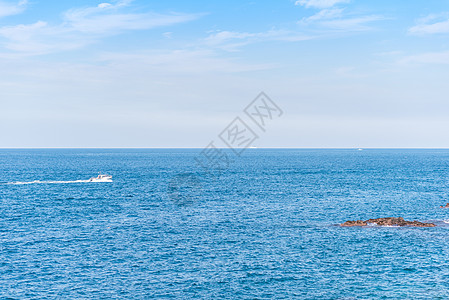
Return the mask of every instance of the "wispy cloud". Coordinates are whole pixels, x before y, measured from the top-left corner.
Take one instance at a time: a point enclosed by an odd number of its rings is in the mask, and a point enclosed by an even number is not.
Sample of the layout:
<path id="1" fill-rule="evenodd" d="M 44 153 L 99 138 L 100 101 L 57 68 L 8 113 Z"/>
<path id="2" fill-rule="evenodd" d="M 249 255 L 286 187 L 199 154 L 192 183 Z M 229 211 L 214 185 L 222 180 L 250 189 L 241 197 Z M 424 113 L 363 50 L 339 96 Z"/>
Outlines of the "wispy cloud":
<path id="1" fill-rule="evenodd" d="M 376 15 L 363 15 L 348 11 L 344 8 L 338 7 L 334 7 L 338 4 L 350 3 L 348 0 L 299 0 L 294 4 L 310 8 L 319 8 L 318 12 L 297 22 L 298 26 L 285 29 L 273 29 L 263 32 L 258 32 L 218 31 L 211 33 L 205 40 L 206 45 L 222 49 L 228 51 L 237 51 L 242 47 L 249 44 L 272 41 L 291 42 L 296 42 L 328 37 L 336 33 L 365 31 L 373 28 L 368 23 L 386 19 L 382 16 Z"/>
<path id="2" fill-rule="evenodd" d="M 209 46 L 218 47 L 230 51 L 236 51 L 239 47 L 247 45 L 252 43 L 272 41 L 278 41 L 295 42 L 307 40 L 310 40 L 312 37 L 305 34 L 287 30 L 270 30 L 265 32 L 252 33 L 246 32 L 222 31 L 216 32 L 209 35 L 205 40 L 206 44 Z"/>
<path id="3" fill-rule="evenodd" d="M 13 15 L 19 14 L 23 12 L 26 8 L 27 4 L 27 0 L 23 0 L 15 3 L 0 1 L 0 18 Z"/>
<path id="4" fill-rule="evenodd" d="M 321 25 L 335 30 L 346 31 L 363 31 L 372 29 L 373 28 L 367 24 L 377 21 L 384 20 L 385 18 L 381 16 L 373 15 L 369 15 L 367 16 L 363 16 L 347 18 L 336 19 L 328 20 L 321 22 Z"/>
<path id="5" fill-rule="evenodd" d="M 299 0 L 295 2 L 295 5 L 299 5 L 304 6 L 307 8 L 318 8 L 320 9 L 329 8 L 341 3 L 348 3 L 351 1 L 349 0 Z"/>
<path id="6" fill-rule="evenodd" d="M 442 14 L 434 15 L 430 15 L 422 19 L 417 22 L 418 24 L 412 27 L 408 30 L 409 34 L 418 35 L 425 35 L 436 34 L 449 33 L 449 13 L 444 13 Z"/>
<path id="7" fill-rule="evenodd" d="M 72 9 L 64 13 L 60 24 L 55 25 L 51 25 L 44 21 L 38 21 L 34 23 L 0 27 L 0 36 L 3 47 L 11 51 L 36 55 L 68 50 L 82 47 L 105 37 L 119 34 L 126 31 L 135 30 L 144 30 L 153 28 L 173 25 L 194 20 L 201 16 L 197 14 L 183 14 L 179 13 L 165 14 L 159 14 L 151 12 L 141 13 L 132 13 L 126 12 L 126 7 L 130 5 L 131 1 L 119 1 L 112 3 L 102 3 L 94 7 L 89 7 Z"/>
<path id="8" fill-rule="evenodd" d="M 338 8 L 330 7 L 338 2 L 324 1 L 329 5 L 327 6 L 322 5 L 318 7 L 329 7 L 320 10 L 320 11 L 308 17 L 301 19 L 297 24 L 310 27 L 315 27 L 316 29 L 325 28 L 325 30 L 350 32 L 370 30 L 372 28 L 367 24 L 377 21 L 384 20 L 385 17 L 377 15 L 363 15 L 353 12 L 351 12 L 344 8 Z M 340 3 L 344 3 L 341 0 Z"/>
<path id="9" fill-rule="evenodd" d="M 11 51 L 15 52 L 33 54 L 41 54 L 49 52 L 56 49 L 63 50 L 72 49 L 74 41 L 71 42 L 67 35 L 67 30 L 63 29 L 64 28 L 49 26 L 45 21 L 39 21 L 32 24 L 26 25 L 6 26 L 0 28 L 0 36 L 4 38 L 3 47 Z"/>
<path id="10" fill-rule="evenodd" d="M 308 23 L 325 20 L 333 19 L 342 17 L 343 13 L 343 9 L 339 9 L 333 8 L 331 9 L 324 9 L 313 15 L 302 19 L 302 22 L 307 23 Z"/>
<path id="11" fill-rule="evenodd" d="M 167 26 L 193 20 L 199 17 L 198 15 L 188 14 L 175 14 L 139 13 L 129 13 L 121 12 L 121 9 L 129 5 L 131 1 L 120 1 L 115 4 L 107 3 L 101 3 L 96 7 L 92 7 L 70 10 L 64 14 L 64 21 L 71 30 L 87 33 L 102 34 L 115 34 L 122 31 L 129 30 L 133 30 L 150 29 L 156 27 Z"/>

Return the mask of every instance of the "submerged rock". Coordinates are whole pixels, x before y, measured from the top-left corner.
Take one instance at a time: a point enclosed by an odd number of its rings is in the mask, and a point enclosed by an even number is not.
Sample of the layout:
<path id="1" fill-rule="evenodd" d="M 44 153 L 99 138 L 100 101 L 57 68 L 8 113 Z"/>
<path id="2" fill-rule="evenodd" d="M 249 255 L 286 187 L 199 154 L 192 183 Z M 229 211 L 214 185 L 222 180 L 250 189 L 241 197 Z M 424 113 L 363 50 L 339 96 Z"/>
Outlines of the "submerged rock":
<path id="1" fill-rule="evenodd" d="M 341 226 L 345 227 L 362 226 L 366 226 L 369 224 L 376 224 L 379 226 L 402 226 L 425 227 L 435 227 L 436 225 L 432 223 L 425 223 L 417 221 L 407 221 L 405 220 L 401 217 L 396 218 L 392 217 L 387 217 L 389 218 L 383 218 L 371 219 L 364 221 L 360 220 L 354 221 L 345 221 L 347 222 L 341 224 Z"/>

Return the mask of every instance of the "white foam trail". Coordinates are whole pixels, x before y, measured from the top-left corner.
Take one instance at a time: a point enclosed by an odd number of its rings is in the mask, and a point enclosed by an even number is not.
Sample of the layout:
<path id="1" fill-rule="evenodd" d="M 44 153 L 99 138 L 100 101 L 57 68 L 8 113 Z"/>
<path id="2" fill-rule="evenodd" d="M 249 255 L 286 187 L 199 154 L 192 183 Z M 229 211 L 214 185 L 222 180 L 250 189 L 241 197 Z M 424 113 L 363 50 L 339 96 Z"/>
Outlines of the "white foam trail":
<path id="1" fill-rule="evenodd" d="M 21 185 L 40 184 L 62 184 L 81 183 L 97 183 L 108 182 L 112 182 L 112 180 L 92 181 L 88 180 L 84 180 L 66 181 L 46 181 L 34 180 L 36 181 L 24 182 L 10 182 L 5 184 L 10 185 Z"/>

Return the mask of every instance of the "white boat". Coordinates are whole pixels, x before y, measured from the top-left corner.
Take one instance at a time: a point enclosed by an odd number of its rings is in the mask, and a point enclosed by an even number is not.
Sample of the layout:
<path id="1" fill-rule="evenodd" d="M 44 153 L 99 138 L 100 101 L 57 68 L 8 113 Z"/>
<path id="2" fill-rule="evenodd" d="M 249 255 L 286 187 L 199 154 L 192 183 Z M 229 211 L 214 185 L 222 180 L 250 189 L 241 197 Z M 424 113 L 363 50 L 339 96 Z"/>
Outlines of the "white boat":
<path id="1" fill-rule="evenodd" d="M 100 174 L 96 177 L 93 177 L 89 179 L 89 182 L 112 182 L 112 176 L 110 175 L 98 173 Z"/>

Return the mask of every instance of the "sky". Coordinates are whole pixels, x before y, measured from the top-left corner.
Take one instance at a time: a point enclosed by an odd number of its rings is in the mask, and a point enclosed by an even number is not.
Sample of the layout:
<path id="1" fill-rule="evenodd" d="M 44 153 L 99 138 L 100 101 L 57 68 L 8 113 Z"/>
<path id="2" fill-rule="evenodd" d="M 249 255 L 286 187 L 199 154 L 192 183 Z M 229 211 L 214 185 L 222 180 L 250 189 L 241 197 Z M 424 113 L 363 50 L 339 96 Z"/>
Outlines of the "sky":
<path id="1" fill-rule="evenodd" d="M 259 137 L 254 146 L 262 147 L 359 148 L 388 148 L 409 147 L 416 148 L 449 147 L 449 0 L 407 1 L 375 0 L 264 0 L 192 1 L 170 0 L 161 1 L 141 0 L 96 1 L 0 0 L 0 147 L 204 147 L 217 137 L 237 116 L 244 117 L 243 109 L 263 90 L 284 112 L 282 116 L 271 121 L 265 132 L 257 131 Z"/>

